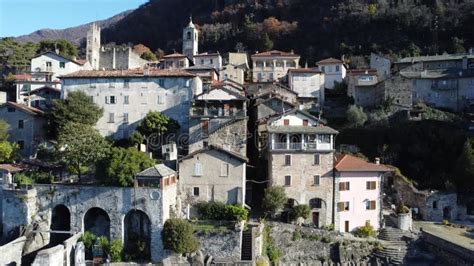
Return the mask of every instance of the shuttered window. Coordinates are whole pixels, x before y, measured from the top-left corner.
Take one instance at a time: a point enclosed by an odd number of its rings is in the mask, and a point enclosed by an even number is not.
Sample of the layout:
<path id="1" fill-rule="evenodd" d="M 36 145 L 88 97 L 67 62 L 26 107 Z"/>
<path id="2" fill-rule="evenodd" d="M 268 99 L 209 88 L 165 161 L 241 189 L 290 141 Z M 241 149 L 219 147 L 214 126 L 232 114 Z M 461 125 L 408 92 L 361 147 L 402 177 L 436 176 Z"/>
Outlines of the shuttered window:
<path id="1" fill-rule="evenodd" d="M 350 190 L 350 183 L 348 182 L 340 182 L 339 185 L 339 191 L 346 191 Z"/>
<path id="2" fill-rule="evenodd" d="M 221 165 L 221 169 L 220 176 L 225 177 L 229 176 L 228 175 L 228 171 L 229 165 L 228 163 L 222 163 Z"/>
<path id="3" fill-rule="evenodd" d="M 314 154 L 314 165 L 320 165 L 320 154 Z"/>
<path id="4" fill-rule="evenodd" d="M 291 176 L 287 175 L 289 176 L 285 176 L 285 186 L 291 186 Z"/>
<path id="5" fill-rule="evenodd" d="M 376 188 L 376 181 L 367 181 L 366 184 L 366 189 L 369 190 L 375 190 Z"/>
<path id="6" fill-rule="evenodd" d="M 202 176 L 202 166 L 200 162 L 198 162 L 194 164 L 194 176 Z"/>
<path id="7" fill-rule="evenodd" d="M 375 210 L 376 208 L 376 201 L 366 201 L 366 210 Z"/>
<path id="8" fill-rule="evenodd" d="M 285 155 L 285 164 L 283 165 L 290 166 L 291 164 L 291 155 Z"/>
<path id="9" fill-rule="evenodd" d="M 338 212 L 349 211 L 350 207 L 349 206 L 349 202 L 338 202 L 337 204 L 337 208 Z"/>

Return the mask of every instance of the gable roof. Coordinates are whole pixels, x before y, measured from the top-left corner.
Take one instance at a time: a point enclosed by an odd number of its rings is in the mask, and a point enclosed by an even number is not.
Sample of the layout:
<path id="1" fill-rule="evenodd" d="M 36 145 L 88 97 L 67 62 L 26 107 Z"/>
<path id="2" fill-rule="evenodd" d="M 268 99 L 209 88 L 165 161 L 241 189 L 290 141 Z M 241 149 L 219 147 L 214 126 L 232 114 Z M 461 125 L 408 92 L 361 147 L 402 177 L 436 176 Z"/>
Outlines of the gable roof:
<path id="1" fill-rule="evenodd" d="M 244 162 L 248 162 L 248 158 L 237 153 L 220 147 L 213 145 L 208 145 L 207 147 L 197 150 L 177 160 L 180 161 L 181 161 L 192 157 L 197 154 L 203 153 L 210 150 L 214 150 L 220 152 L 225 153 L 239 160 Z"/>
<path id="2" fill-rule="evenodd" d="M 390 172 L 394 170 L 385 165 L 368 162 L 363 159 L 347 154 L 337 154 L 336 156 L 335 169 L 340 172 Z"/>
<path id="3" fill-rule="evenodd" d="M 272 50 L 270 51 L 269 51 L 253 54 L 252 57 L 263 57 L 274 56 L 291 57 L 300 57 L 299 55 L 295 54 L 292 52 L 285 52 L 277 50 Z"/>
<path id="4" fill-rule="evenodd" d="M 36 58 L 46 54 L 53 54 L 66 60 L 70 62 L 74 63 L 78 65 L 85 65 L 83 64 L 87 61 L 85 60 L 81 60 L 81 62 L 76 61 L 61 55 L 53 51 L 47 51 L 43 52 L 34 56 L 33 58 Z"/>
<path id="5" fill-rule="evenodd" d="M 37 89 L 33 90 L 28 94 L 33 95 L 39 93 L 42 91 L 51 91 L 55 93 L 59 93 L 60 95 L 61 91 L 60 89 L 59 89 L 47 86 L 44 86 Z"/>
<path id="6" fill-rule="evenodd" d="M 328 58 L 321 60 L 315 63 L 318 65 L 321 64 L 342 64 L 343 62 L 342 60 L 331 57 L 329 58 Z"/>
<path id="7" fill-rule="evenodd" d="M 278 100 L 293 107 L 293 108 L 297 106 L 296 105 L 283 99 L 279 94 L 275 94 L 275 95 L 269 98 L 264 99 L 262 98 L 257 98 L 255 103 L 252 105 L 257 106 L 258 106 L 262 104 L 266 103 L 272 100 Z"/>
<path id="8" fill-rule="evenodd" d="M 176 173 L 174 170 L 163 164 L 158 164 L 154 166 L 144 170 L 136 175 L 138 177 L 165 177 Z"/>
<path id="9" fill-rule="evenodd" d="M 183 54 L 179 53 L 172 53 L 174 54 L 169 54 L 162 57 L 164 58 L 187 58 L 187 56 Z"/>
<path id="10" fill-rule="evenodd" d="M 14 102 L 10 102 L 10 101 L 2 105 L 0 105 L 0 107 L 3 106 L 9 106 L 24 112 L 33 115 L 43 115 L 44 113 L 42 110 L 32 107 L 22 104 L 21 104 Z"/>
<path id="11" fill-rule="evenodd" d="M 199 100 L 207 100 L 205 99 L 199 99 L 197 98 L 201 97 L 205 95 L 209 95 L 212 92 L 217 90 L 221 90 L 226 92 L 231 95 L 235 97 L 237 99 L 228 99 L 231 100 L 247 100 L 247 98 L 229 89 L 222 86 L 223 87 L 211 87 L 211 89 L 207 91 L 205 91 L 195 96 L 196 99 Z M 225 99 L 220 99 L 223 100 L 227 100 Z"/>
<path id="12" fill-rule="evenodd" d="M 306 112 L 301 110 L 298 108 L 294 108 L 286 112 L 281 114 L 277 117 L 270 119 L 269 122 L 272 122 L 277 120 L 285 116 L 290 114 L 294 114 L 296 113 L 301 114 L 312 120 L 316 120 L 318 121 L 320 120 L 316 117 Z"/>

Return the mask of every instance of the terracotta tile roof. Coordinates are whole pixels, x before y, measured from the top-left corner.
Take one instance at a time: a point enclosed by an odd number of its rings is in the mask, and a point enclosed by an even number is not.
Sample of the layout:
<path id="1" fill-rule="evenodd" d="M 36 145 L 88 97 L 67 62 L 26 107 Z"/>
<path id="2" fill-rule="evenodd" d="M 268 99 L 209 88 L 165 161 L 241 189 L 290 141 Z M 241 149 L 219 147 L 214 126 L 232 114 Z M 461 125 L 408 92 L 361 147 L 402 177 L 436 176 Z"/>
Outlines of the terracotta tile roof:
<path id="1" fill-rule="evenodd" d="M 44 113 L 42 110 L 32 107 L 14 102 L 7 102 L 5 105 L 15 108 L 33 115 L 43 115 Z"/>
<path id="2" fill-rule="evenodd" d="M 195 151 L 177 160 L 180 161 L 181 161 L 192 157 L 197 154 L 199 154 L 205 152 L 209 150 L 215 150 L 220 152 L 225 153 L 238 159 L 244 162 L 248 162 L 248 158 L 238 153 L 228 150 L 224 148 L 213 145 L 208 145 L 208 146 L 201 149 Z"/>
<path id="3" fill-rule="evenodd" d="M 81 65 L 83 65 L 88 61 L 85 59 L 77 59 L 76 62 Z"/>
<path id="4" fill-rule="evenodd" d="M 28 168 L 24 165 L 20 164 L 0 164 L 0 170 L 5 170 L 9 172 L 14 173 L 22 171 Z"/>
<path id="5" fill-rule="evenodd" d="M 385 165 L 368 162 L 363 159 L 347 154 L 337 154 L 336 156 L 335 169 L 340 172 L 390 172 L 394 170 Z"/>
<path id="6" fill-rule="evenodd" d="M 290 69 L 289 68 L 288 73 L 322 73 L 322 72 L 315 68 L 298 68 L 296 69 Z"/>
<path id="7" fill-rule="evenodd" d="M 184 70 L 180 69 L 171 69 L 167 70 L 161 69 L 148 69 L 148 75 L 144 75 L 144 69 L 138 68 L 139 69 L 119 70 L 82 70 L 78 71 L 65 75 L 64 75 L 59 78 L 81 78 L 98 77 L 96 78 L 105 77 L 141 77 L 145 76 L 160 77 L 195 77 L 196 75 Z"/>
<path id="8" fill-rule="evenodd" d="M 32 77 L 31 74 L 16 74 L 15 76 L 14 74 L 15 81 L 27 81 L 31 80 Z"/>
<path id="9" fill-rule="evenodd" d="M 60 93 L 61 91 L 60 89 L 47 86 L 44 86 L 37 89 L 33 90 L 29 93 L 31 95 L 36 94 L 42 91 L 51 91 L 56 93 Z"/>
<path id="10" fill-rule="evenodd" d="M 186 55 L 178 53 L 175 53 L 171 54 L 163 56 L 163 58 L 185 58 L 186 56 Z"/>
<path id="11" fill-rule="evenodd" d="M 342 64 L 343 62 L 344 61 L 334 58 L 330 57 L 332 58 L 327 58 L 319 61 L 315 63 L 318 65 L 321 64 Z"/>
<path id="12" fill-rule="evenodd" d="M 287 56 L 296 57 L 300 57 L 300 56 L 291 52 L 286 52 L 275 50 L 271 50 L 273 51 L 269 51 L 253 54 L 252 57 L 258 57 L 275 56 L 282 56 L 289 57 Z"/>

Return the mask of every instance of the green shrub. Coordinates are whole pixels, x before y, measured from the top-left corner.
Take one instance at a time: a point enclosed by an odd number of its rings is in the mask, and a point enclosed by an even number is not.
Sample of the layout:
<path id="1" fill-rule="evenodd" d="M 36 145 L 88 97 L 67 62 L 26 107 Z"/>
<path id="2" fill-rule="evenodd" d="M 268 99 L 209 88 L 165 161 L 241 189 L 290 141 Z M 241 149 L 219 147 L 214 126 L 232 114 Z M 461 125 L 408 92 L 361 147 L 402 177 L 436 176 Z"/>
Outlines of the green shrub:
<path id="1" fill-rule="evenodd" d="M 292 241 L 296 241 L 301 239 L 302 235 L 301 237 L 300 229 L 299 231 L 298 229 L 294 231 L 292 235 Z"/>
<path id="2" fill-rule="evenodd" d="M 326 225 L 322 227 L 324 230 L 330 231 L 334 231 L 335 229 L 335 228 L 334 224 L 328 224 L 330 225 Z"/>
<path id="3" fill-rule="evenodd" d="M 101 248 L 104 253 L 109 253 L 109 247 L 110 249 L 109 242 L 108 238 L 104 236 L 100 236 L 98 239 L 98 243 L 100 248 Z"/>
<path id="4" fill-rule="evenodd" d="M 165 248 L 172 250 L 179 254 L 188 253 L 196 251 L 199 247 L 199 243 L 197 239 L 193 234 L 193 227 L 188 221 L 181 219 L 168 219 L 165 223 L 162 233 L 162 237 L 164 244 Z"/>
<path id="5" fill-rule="evenodd" d="M 85 231 L 81 237 L 80 237 L 79 241 L 82 241 L 86 249 L 91 249 L 95 242 L 97 238 L 98 237 L 94 234 L 88 231 Z"/>
<path id="6" fill-rule="evenodd" d="M 283 254 L 283 253 L 280 249 L 273 245 L 269 245 L 267 248 L 267 255 L 271 263 L 274 265 L 278 264 L 279 261 Z"/>
<path id="7" fill-rule="evenodd" d="M 287 201 L 287 197 L 284 188 L 280 186 L 276 186 L 265 189 L 262 205 L 264 209 L 267 214 L 273 215 L 284 207 L 284 205 Z"/>
<path id="8" fill-rule="evenodd" d="M 397 207 L 396 209 L 396 213 L 399 214 L 406 214 L 410 212 L 410 210 L 407 206 L 400 202 Z"/>
<path id="9" fill-rule="evenodd" d="M 320 240 L 320 236 L 311 234 L 305 234 L 302 236 L 305 240 L 306 239 L 313 241 L 318 241 Z"/>
<path id="10" fill-rule="evenodd" d="M 373 226 L 368 223 L 364 226 L 359 227 L 354 231 L 354 235 L 360 237 L 366 237 L 364 238 L 370 237 L 374 237 L 376 236 L 376 232 Z"/>
<path id="11" fill-rule="evenodd" d="M 333 242 L 333 239 L 331 237 L 327 236 L 323 236 L 321 239 L 322 242 L 325 243 L 329 243 Z"/>
<path id="12" fill-rule="evenodd" d="M 122 259 L 122 254 L 123 246 L 121 241 L 117 239 L 110 242 L 109 254 L 111 258 L 111 262 L 120 262 Z"/>
<path id="13" fill-rule="evenodd" d="M 311 211 L 310 207 L 308 205 L 304 204 L 302 204 L 294 206 L 291 214 L 291 218 L 294 220 L 298 219 L 300 217 L 306 220 L 307 219 L 309 218 Z"/>
<path id="14" fill-rule="evenodd" d="M 239 220 L 237 221 L 247 220 L 249 214 L 248 210 L 243 207 L 234 205 L 226 205 L 221 202 L 201 202 L 196 205 L 198 211 L 200 219 L 205 220 Z"/>

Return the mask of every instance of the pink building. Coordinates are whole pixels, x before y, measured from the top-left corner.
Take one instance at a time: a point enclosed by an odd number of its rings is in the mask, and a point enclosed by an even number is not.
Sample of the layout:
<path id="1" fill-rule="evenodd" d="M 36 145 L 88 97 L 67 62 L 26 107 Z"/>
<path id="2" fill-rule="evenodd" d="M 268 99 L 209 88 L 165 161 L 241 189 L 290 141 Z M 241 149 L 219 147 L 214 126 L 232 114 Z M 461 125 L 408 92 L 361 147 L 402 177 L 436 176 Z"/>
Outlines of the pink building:
<path id="1" fill-rule="evenodd" d="M 344 154 L 336 155 L 335 174 L 335 230 L 343 232 L 350 232 L 358 227 L 363 226 L 369 223 L 377 230 L 381 227 L 382 210 L 381 206 L 382 202 L 381 187 L 382 176 L 386 173 L 394 170 L 384 165 L 379 164 L 379 159 L 373 164 L 355 156 Z"/>

